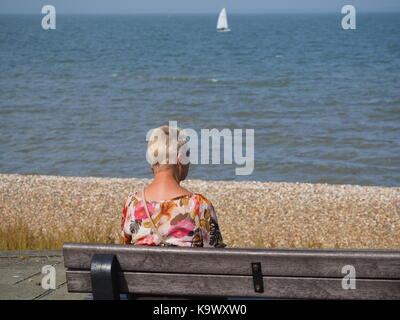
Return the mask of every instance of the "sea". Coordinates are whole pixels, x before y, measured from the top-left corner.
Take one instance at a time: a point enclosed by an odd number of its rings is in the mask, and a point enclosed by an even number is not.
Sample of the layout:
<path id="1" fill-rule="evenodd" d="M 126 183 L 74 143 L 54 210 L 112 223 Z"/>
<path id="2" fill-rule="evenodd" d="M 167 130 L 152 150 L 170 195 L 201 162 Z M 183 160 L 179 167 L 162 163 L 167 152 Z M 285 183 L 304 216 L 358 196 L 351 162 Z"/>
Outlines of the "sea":
<path id="1" fill-rule="evenodd" d="M 240 164 L 191 164 L 189 179 L 217 180 L 325 183 L 390 186 L 400 186 L 400 13 L 379 14 L 357 14 L 356 29 L 343 30 L 341 23 L 343 14 L 233 14 L 228 16 L 230 32 L 216 32 L 217 14 L 99 15 L 56 15 L 56 30 L 43 30 L 41 23 L 43 15 L 0 15 L 0 173 L 8 173 L 131 178 L 151 178 L 151 172 L 146 157 L 146 135 L 150 129 L 176 121 L 179 128 L 191 128 L 200 134 L 201 129 L 242 129 L 244 142 L 246 129 L 254 129 L 254 170 L 248 175 L 236 175 L 235 170 Z"/>

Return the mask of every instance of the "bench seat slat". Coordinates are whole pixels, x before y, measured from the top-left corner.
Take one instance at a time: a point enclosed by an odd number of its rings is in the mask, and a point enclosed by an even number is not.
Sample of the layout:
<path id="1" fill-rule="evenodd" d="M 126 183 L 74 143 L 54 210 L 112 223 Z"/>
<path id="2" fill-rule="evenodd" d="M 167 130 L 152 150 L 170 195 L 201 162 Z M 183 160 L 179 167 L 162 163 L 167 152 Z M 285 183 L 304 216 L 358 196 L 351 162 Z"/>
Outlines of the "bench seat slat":
<path id="1" fill-rule="evenodd" d="M 285 277 L 263 277 L 264 293 L 255 293 L 251 276 L 217 275 L 184 274 L 129 272 L 123 272 L 118 275 L 120 292 L 142 294 L 206 296 L 239 297 L 306 299 L 400 299 L 400 280 L 384 280 L 356 279 L 356 290 L 346 290 L 342 288 L 342 279 L 323 278 Z M 67 270 L 68 292 L 91 292 L 90 270 Z"/>
<path id="2" fill-rule="evenodd" d="M 250 266 L 252 262 L 260 262 L 263 275 L 274 276 L 340 278 L 344 276 L 341 269 L 346 265 L 354 265 L 357 278 L 384 279 L 400 279 L 400 251 L 368 250 L 333 250 L 311 249 L 244 249 L 224 248 L 226 249 L 206 248 L 158 247 L 100 244 L 64 243 L 64 263 L 67 268 L 89 270 L 92 256 L 99 253 L 116 255 L 122 271 L 180 273 L 199 274 L 244 275 L 250 276 L 252 272 Z"/>

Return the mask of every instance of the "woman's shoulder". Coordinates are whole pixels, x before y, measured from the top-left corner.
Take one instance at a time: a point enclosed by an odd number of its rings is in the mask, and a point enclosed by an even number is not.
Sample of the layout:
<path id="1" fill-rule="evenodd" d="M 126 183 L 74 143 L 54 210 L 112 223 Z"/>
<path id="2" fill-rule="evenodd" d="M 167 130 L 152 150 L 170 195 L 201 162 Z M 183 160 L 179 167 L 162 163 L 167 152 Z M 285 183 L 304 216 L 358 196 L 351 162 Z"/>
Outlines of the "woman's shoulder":
<path id="1" fill-rule="evenodd" d="M 211 205 L 211 201 L 202 194 L 200 193 L 193 193 L 193 197 L 200 203 L 206 203 L 207 205 Z"/>
<path id="2" fill-rule="evenodd" d="M 138 199 L 137 195 L 138 196 L 137 192 L 132 192 L 128 194 L 125 198 L 125 206 L 130 206 L 131 204 L 136 205 L 137 201 L 138 203 Z"/>

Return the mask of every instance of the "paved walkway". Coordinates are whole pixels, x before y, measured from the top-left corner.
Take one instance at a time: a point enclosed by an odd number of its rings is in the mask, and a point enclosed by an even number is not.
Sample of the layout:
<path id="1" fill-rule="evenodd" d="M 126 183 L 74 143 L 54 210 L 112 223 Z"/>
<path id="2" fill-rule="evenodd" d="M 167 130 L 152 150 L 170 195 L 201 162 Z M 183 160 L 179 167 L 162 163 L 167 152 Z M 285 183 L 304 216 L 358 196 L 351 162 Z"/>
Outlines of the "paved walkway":
<path id="1" fill-rule="evenodd" d="M 68 293 L 66 284 L 65 271 L 62 252 L 61 250 L 48 250 L 46 251 L 39 250 L 35 251 L 0 251 L 0 300 L 18 299 L 31 300 L 41 299 L 44 300 L 71 300 L 75 299 L 82 300 L 89 294 L 72 293 Z M 41 285 L 42 278 L 46 275 L 41 273 L 42 267 L 46 265 L 51 265 L 55 267 L 56 273 L 56 289 L 43 289 Z"/>

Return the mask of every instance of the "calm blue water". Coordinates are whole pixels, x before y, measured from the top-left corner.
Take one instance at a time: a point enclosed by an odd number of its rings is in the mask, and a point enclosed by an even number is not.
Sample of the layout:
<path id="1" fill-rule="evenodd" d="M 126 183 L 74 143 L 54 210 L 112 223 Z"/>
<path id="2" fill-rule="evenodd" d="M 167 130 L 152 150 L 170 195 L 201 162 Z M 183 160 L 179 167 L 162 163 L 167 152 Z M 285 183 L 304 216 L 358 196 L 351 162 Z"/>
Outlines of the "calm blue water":
<path id="1" fill-rule="evenodd" d="M 230 15 L 229 20 L 232 33 L 217 33 L 215 29 L 217 16 L 210 15 L 57 16 L 57 30 L 45 31 L 41 29 L 41 16 L 0 16 L 0 172 L 88 176 L 127 177 L 151 177 L 145 158 L 145 136 L 148 130 L 175 119 L 181 128 L 192 128 L 199 132 L 201 128 L 255 128 L 255 170 L 251 176 L 234 176 L 234 166 L 211 165 L 192 166 L 190 178 L 204 179 L 317 182 L 400 186 L 400 14 L 357 15 L 357 30 L 343 30 L 340 23 L 342 15 L 332 15 Z"/>

